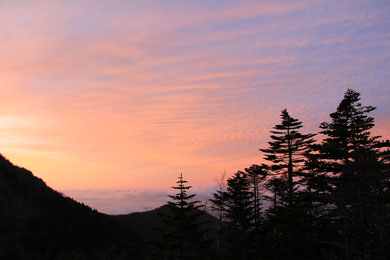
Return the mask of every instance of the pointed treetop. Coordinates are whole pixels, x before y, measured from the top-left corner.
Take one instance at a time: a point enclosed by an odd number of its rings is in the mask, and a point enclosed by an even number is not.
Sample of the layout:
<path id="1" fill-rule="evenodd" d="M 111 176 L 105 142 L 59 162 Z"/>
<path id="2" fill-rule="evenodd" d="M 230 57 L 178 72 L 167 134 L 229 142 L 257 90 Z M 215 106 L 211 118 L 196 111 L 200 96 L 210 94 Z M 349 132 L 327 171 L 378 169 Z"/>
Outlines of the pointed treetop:
<path id="1" fill-rule="evenodd" d="M 360 94 L 354 90 L 348 89 L 345 93 L 343 99 L 338 106 L 336 112 L 331 113 L 330 116 L 332 121 L 330 123 L 326 122 L 321 123 L 320 128 L 322 129 L 321 133 L 325 135 L 331 136 L 338 135 L 342 138 L 345 139 L 352 135 L 354 136 L 362 134 L 368 136 L 369 134 L 368 130 L 374 126 L 374 118 L 368 116 L 367 114 L 376 109 L 375 107 L 371 106 L 363 106 L 360 102 Z M 334 131 L 337 129 L 337 132 Z"/>

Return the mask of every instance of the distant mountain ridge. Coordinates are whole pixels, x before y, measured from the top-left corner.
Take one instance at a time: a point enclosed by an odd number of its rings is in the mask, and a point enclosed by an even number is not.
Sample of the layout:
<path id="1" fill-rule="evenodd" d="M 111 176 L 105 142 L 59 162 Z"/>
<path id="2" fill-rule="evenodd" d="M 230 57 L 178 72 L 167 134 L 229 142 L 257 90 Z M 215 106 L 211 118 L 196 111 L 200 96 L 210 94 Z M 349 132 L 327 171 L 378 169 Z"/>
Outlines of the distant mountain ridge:
<path id="1" fill-rule="evenodd" d="M 156 228 L 161 227 L 164 225 L 162 218 L 162 215 L 169 215 L 170 212 L 167 205 L 167 204 L 153 210 L 142 212 L 136 212 L 128 214 L 120 215 L 115 215 L 111 217 L 116 220 L 129 226 L 139 236 L 145 241 L 158 241 L 160 238 L 159 234 Z M 209 231 L 209 236 L 214 239 L 216 235 L 215 233 L 218 225 L 218 220 L 213 216 L 205 212 L 203 215 L 204 219 L 207 223 L 206 227 Z"/>
<path id="2" fill-rule="evenodd" d="M 160 237 L 156 227 L 163 227 L 162 214 L 169 215 L 167 205 L 149 211 L 132 213 L 125 215 L 108 215 L 101 213 L 58 192 L 47 186 L 43 180 L 33 175 L 30 171 L 14 165 L 0 154 L 0 259 L 40 260 L 87 259 L 99 260 L 132 259 L 147 259 L 148 250 L 152 250 L 148 241 L 158 241 Z M 214 237 L 218 219 L 206 213 L 204 217 L 210 237 Z"/>
<path id="3" fill-rule="evenodd" d="M 29 170 L 15 166 L 0 154 L 0 259 L 37 259 L 41 260 L 48 259 L 144 259 L 144 251 L 145 245 L 139 237 L 129 227 L 114 220 L 108 216 L 93 210 L 89 207 L 63 195 L 47 186 L 44 181 L 34 176 Z"/>

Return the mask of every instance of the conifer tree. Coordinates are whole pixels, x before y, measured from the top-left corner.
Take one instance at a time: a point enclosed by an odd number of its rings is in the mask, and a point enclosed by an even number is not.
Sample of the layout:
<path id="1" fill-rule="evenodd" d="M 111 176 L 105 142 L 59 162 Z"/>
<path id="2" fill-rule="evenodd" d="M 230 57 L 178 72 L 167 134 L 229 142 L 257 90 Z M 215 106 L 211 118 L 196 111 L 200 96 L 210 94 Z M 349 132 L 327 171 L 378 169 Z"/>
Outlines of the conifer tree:
<path id="1" fill-rule="evenodd" d="M 316 169 L 316 174 L 327 180 L 328 185 L 314 186 L 318 182 L 318 177 L 315 182 L 311 181 L 311 187 L 316 191 L 321 190 L 322 196 L 318 201 L 322 202 L 328 200 L 327 212 L 324 212 L 335 225 L 335 229 L 339 231 L 340 236 L 335 236 L 330 240 L 339 242 L 339 246 L 342 250 L 344 259 L 383 259 L 390 257 L 387 249 L 389 245 L 389 208 L 390 204 L 389 197 L 390 182 L 389 175 L 389 165 L 386 159 L 388 152 L 389 142 L 380 142 L 380 136 L 372 136 L 370 130 L 374 125 L 374 119 L 367 115 L 376 108 L 371 106 L 362 106 L 360 102 L 360 94 L 353 90 L 348 89 L 336 111 L 330 115 L 331 119 L 330 123 L 325 122 L 321 124 L 322 133 L 325 137 L 320 145 L 313 145 L 314 153 L 311 158 L 316 158 L 313 165 Z"/>
<path id="2" fill-rule="evenodd" d="M 175 195 L 168 195 L 172 199 L 168 203 L 169 213 L 164 215 L 163 218 L 165 224 L 165 228 L 161 230 L 161 234 L 163 241 L 158 245 L 162 249 L 163 259 L 175 259 L 179 260 L 190 259 L 209 259 L 210 253 L 210 242 L 206 236 L 207 230 L 205 227 L 206 221 L 205 223 L 203 216 L 204 212 L 200 208 L 199 201 L 193 200 L 196 194 L 187 194 L 187 191 L 192 187 L 187 185 L 187 181 L 183 179 L 182 174 L 178 177 L 177 185 L 172 188 L 178 191 Z"/>
<path id="3" fill-rule="evenodd" d="M 251 234 L 251 239 L 253 247 L 254 253 L 253 259 L 259 259 L 260 255 L 261 245 L 261 226 L 264 218 L 263 218 L 261 210 L 262 210 L 262 205 L 263 197 L 262 193 L 264 184 L 266 180 L 268 173 L 265 166 L 253 165 L 250 167 L 244 169 L 247 174 L 250 185 L 251 198 L 253 211 L 252 209 L 252 217 L 251 221 L 253 226 Z"/>
<path id="4" fill-rule="evenodd" d="M 300 201 L 297 190 L 302 175 L 302 171 L 306 152 L 314 141 L 314 134 L 303 134 L 299 131 L 303 127 L 302 122 L 290 116 L 286 108 L 281 113 L 281 123 L 277 124 L 271 132 L 271 140 L 268 149 L 260 149 L 265 155 L 265 159 L 271 162 L 271 165 L 267 167 L 270 173 L 267 181 L 264 186 L 273 193 L 272 206 L 267 209 L 266 214 L 266 219 L 263 225 L 264 254 L 268 257 L 284 259 L 285 258 L 298 259 L 306 256 L 307 251 L 304 245 L 307 245 L 306 233 L 308 232 L 307 221 L 307 217 L 304 204 Z"/>
<path id="5" fill-rule="evenodd" d="M 282 191 L 284 188 L 288 204 L 292 203 L 294 191 L 296 184 L 293 178 L 298 175 L 301 165 L 304 160 L 304 154 L 310 144 L 314 143 L 313 134 L 301 134 L 298 129 L 302 128 L 302 122 L 290 116 L 286 108 L 281 113 L 281 123 L 274 126 L 274 130 L 270 131 L 272 133 L 271 137 L 272 141 L 269 142 L 269 148 L 259 150 L 265 153 L 265 159 L 271 162 L 272 164 L 270 168 L 274 175 L 276 177 L 285 182 L 285 185 L 279 181 L 274 183 L 279 185 L 274 187 L 276 192 L 277 190 Z"/>
<path id="6" fill-rule="evenodd" d="M 223 233 L 228 247 L 220 255 L 220 259 L 259 259 L 260 255 L 260 235 L 262 220 L 261 209 L 262 197 L 261 190 L 267 175 L 267 171 L 265 170 L 265 166 L 252 165 L 251 167 L 245 169 L 245 172 L 239 171 L 227 180 L 227 185 L 226 189 L 216 191 L 211 200 L 213 204 L 212 209 L 222 214 L 226 229 Z"/>
<path id="7" fill-rule="evenodd" d="M 261 189 L 263 182 L 267 176 L 267 172 L 265 168 L 265 166 L 253 165 L 250 167 L 245 169 L 246 174 L 247 173 L 250 184 L 251 192 L 253 207 L 253 220 L 254 228 L 257 232 L 260 228 L 261 218 L 261 202 L 262 198 L 261 193 Z"/>
<path id="8" fill-rule="evenodd" d="M 226 221 L 228 229 L 227 232 L 227 239 L 230 244 L 230 256 L 234 259 L 248 259 L 249 249 L 249 235 L 252 228 L 252 218 L 253 214 L 252 197 L 248 175 L 241 171 L 237 171 L 232 177 L 227 180 L 227 190 L 223 194 L 226 210 Z"/>

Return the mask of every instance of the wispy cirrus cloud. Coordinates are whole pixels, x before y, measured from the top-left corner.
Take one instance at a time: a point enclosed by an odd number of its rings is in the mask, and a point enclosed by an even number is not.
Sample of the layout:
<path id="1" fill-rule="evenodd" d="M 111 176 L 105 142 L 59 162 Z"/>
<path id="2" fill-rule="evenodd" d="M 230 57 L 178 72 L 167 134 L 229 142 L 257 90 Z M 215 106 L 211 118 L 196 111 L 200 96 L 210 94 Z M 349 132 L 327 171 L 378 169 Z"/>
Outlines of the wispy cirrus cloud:
<path id="1" fill-rule="evenodd" d="M 344 1 L 300 1 L 296 2 L 272 1 L 203 2 L 117 1 L 95 3 L 91 1 L 41 2 L 17 2 L 5 1 L 0 3 L 0 55 L 0 110 L 0 136 L 3 154 L 17 163 L 32 170 L 54 188 L 65 190 L 82 189 L 153 189 L 162 190 L 173 185 L 179 172 L 185 173 L 193 186 L 207 186 L 212 182 L 214 174 L 226 169 L 228 174 L 263 160 L 258 149 L 267 145 L 269 130 L 279 121 L 280 109 L 288 108 L 292 115 L 302 120 L 306 131 L 318 132 L 318 126 L 336 107 L 346 89 L 353 88 L 362 93 L 363 103 L 377 106 L 378 130 L 386 137 L 389 132 L 384 126 L 389 116 L 390 23 L 387 17 L 390 5 L 384 2 Z"/>

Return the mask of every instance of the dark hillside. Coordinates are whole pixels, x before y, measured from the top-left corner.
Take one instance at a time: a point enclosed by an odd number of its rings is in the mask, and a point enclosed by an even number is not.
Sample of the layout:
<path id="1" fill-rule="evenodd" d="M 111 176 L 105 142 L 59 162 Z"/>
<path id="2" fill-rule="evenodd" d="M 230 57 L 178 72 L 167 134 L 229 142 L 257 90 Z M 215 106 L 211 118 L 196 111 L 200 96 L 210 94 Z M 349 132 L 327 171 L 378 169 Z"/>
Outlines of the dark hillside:
<path id="1" fill-rule="evenodd" d="M 40 179 L 34 176 L 29 170 L 15 166 L 0 154 L 0 259 L 114 259 L 141 259 L 144 246 L 139 237 L 126 226 L 113 220 L 109 217 L 71 199 L 50 188 Z"/>
<path id="2" fill-rule="evenodd" d="M 166 205 L 165 205 L 150 211 L 131 213 L 131 214 L 111 216 L 115 219 L 127 225 L 139 235 L 145 241 L 157 241 L 159 238 L 159 232 L 155 229 L 164 226 L 162 215 L 168 215 L 170 211 L 169 210 Z M 203 215 L 204 219 L 207 223 L 206 226 L 208 230 L 210 230 L 209 234 L 210 238 L 215 238 L 215 231 L 217 227 L 218 221 L 215 217 L 210 215 L 206 213 Z"/>

